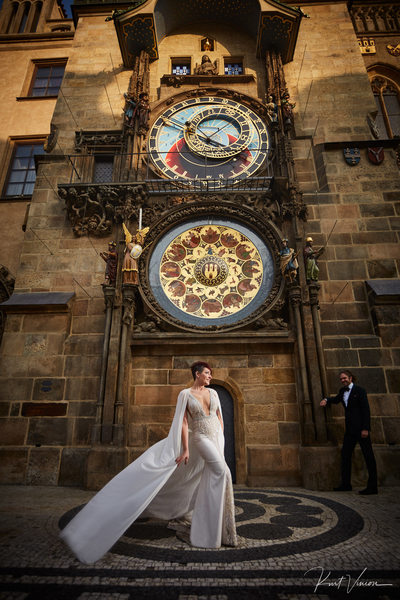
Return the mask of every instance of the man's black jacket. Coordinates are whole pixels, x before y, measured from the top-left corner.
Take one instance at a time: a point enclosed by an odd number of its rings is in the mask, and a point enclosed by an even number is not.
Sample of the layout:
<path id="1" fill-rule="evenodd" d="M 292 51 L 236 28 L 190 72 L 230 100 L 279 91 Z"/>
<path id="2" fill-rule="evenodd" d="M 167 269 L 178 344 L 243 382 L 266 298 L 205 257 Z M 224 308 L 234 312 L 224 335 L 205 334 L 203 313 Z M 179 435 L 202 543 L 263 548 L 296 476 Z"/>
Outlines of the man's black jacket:
<path id="1" fill-rule="evenodd" d="M 355 435 L 359 436 L 362 430 L 366 430 L 370 431 L 370 410 L 366 392 L 364 389 L 354 384 L 349 394 L 347 407 L 344 405 L 343 396 L 346 388 L 341 388 L 337 396 L 329 398 L 327 398 L 328 403 L 337 404 L 341 402 L 345 408 L 345 418 L 346 432 Z"/>

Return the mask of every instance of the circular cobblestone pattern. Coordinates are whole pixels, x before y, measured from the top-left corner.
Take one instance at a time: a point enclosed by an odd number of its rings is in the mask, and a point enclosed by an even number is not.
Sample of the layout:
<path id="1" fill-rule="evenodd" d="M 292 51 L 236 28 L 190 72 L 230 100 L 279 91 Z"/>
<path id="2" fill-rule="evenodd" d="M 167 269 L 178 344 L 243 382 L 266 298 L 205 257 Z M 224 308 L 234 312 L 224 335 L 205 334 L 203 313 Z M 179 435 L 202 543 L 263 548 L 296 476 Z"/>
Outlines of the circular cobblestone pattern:
<path id="1" fill-rule="evenodd" d="M 333 500 L 297 492 L 267 491 L 245 489 L 235 491 L 236 522 L 239 543 L 237 547 L 212 550 L 194 548 L 177 538 L 174 531 L 167 528 L 166 522 L 152 520 L 136 521 L 110 551 L 116 554 L 140 558 L 181 563 L 196 562 L 224 562 L 229 563 L 266 557 L 275 557 L 315 551 L 338 544 L 358 534 L 364 526 L 363 518 L 353 509 Z M 62 529 L 82 507 L 76 507 L 62 516 L 59 524 Z"/>

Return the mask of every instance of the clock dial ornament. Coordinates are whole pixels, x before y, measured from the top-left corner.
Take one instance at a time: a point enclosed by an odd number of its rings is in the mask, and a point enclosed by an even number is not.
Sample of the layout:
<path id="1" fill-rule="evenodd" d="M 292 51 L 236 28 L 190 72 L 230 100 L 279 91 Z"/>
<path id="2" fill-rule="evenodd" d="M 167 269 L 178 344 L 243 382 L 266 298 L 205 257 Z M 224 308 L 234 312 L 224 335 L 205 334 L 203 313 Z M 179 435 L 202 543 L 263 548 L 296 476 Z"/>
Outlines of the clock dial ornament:
<path id="1" fill-rule="evenodd" d="M 230 99 L 208 96 L 182 100 L 164 111 L 155 121 L 150 132 L 148 146 L 149 152 L 153 166 L 158 173 L 168 178 L 182 180 L 211 179 L 220 181 L 222 186 L 226 180 L 238 180 L 252 176 L 260 169 L 266 160 L 269 147 L 269 139 L 266 125 L 256 113 L 246 106 Z"/>
<path id="2" fill-rule="evenodd" d="M 201 219 L 174 227 L 156 243 L 149 262 L 149 282 L 156 301 L 170 316 L 183 324 L 197 327 L 224 326 L 231 327 L 238 323 L 260 309 L 268 296 L 274 282 L 274 262 L 270 251 L 264 241 L 252 230 L 245 225 L 229 220 Z"/>

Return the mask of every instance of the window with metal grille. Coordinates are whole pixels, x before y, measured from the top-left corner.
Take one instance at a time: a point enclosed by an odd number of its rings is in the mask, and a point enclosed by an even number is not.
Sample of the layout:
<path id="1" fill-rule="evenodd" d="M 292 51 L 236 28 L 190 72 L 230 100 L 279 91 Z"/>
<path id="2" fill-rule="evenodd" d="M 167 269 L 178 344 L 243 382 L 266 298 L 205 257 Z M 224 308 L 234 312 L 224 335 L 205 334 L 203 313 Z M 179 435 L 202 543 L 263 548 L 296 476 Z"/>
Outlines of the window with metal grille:
<path id="1" fill-rule="evenodd" d="M 14 196 L 31 196 L 34 188 L 36 177 L 35 163 L 34 156 L 44 153 L 43 143 L 34 144 L 18 143 L 15 147 L 12 161 L 5 188 L 5 196 L 9 197 Z"/>
<path id="2" fill-rule="evenodd" d="M 243 73 L 243 62 L 241 61 L 232 61 L 232 59 L 228 60 L 225 59 L 224 64 L 224 74 L 227 75 L 242 75 Z"/>
<path id="3" fill-rule="evenodd" d="M 63 79 L 65 68 L 65 64 L 58 63 L 54 64 L 37 64 L 36 66 L 30 93 L 29 95 L 33 97 L 44 96 L 57 96 Z"/>
<path id="4" fill-rule="evenodd" d="M 96 183 L 106 183 L 112 181 L 113 173 L 114 156 L 95 155 L 94 160 L 94 164 L 93 181 Z"/>

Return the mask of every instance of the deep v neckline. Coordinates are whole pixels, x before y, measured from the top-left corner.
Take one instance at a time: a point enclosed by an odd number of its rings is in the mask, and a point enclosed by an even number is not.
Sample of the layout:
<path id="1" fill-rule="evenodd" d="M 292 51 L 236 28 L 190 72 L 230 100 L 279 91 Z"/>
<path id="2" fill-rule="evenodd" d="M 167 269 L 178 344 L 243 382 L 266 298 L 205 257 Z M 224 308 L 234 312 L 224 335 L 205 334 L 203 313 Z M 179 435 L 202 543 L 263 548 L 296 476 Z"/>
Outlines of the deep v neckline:
<path id="1" fill-rule="evenodd" d="M 211 394 L 211 389 L 209 389 L 209 413 L 208 415 L 206 414 L 202 405 L 198 399 L 189 389 L 189 393 L 196 401 L 200 407 L 204 415 L 205 416 L 207 417 L 211 415 L 211 403 L 212 399 Z"/>

